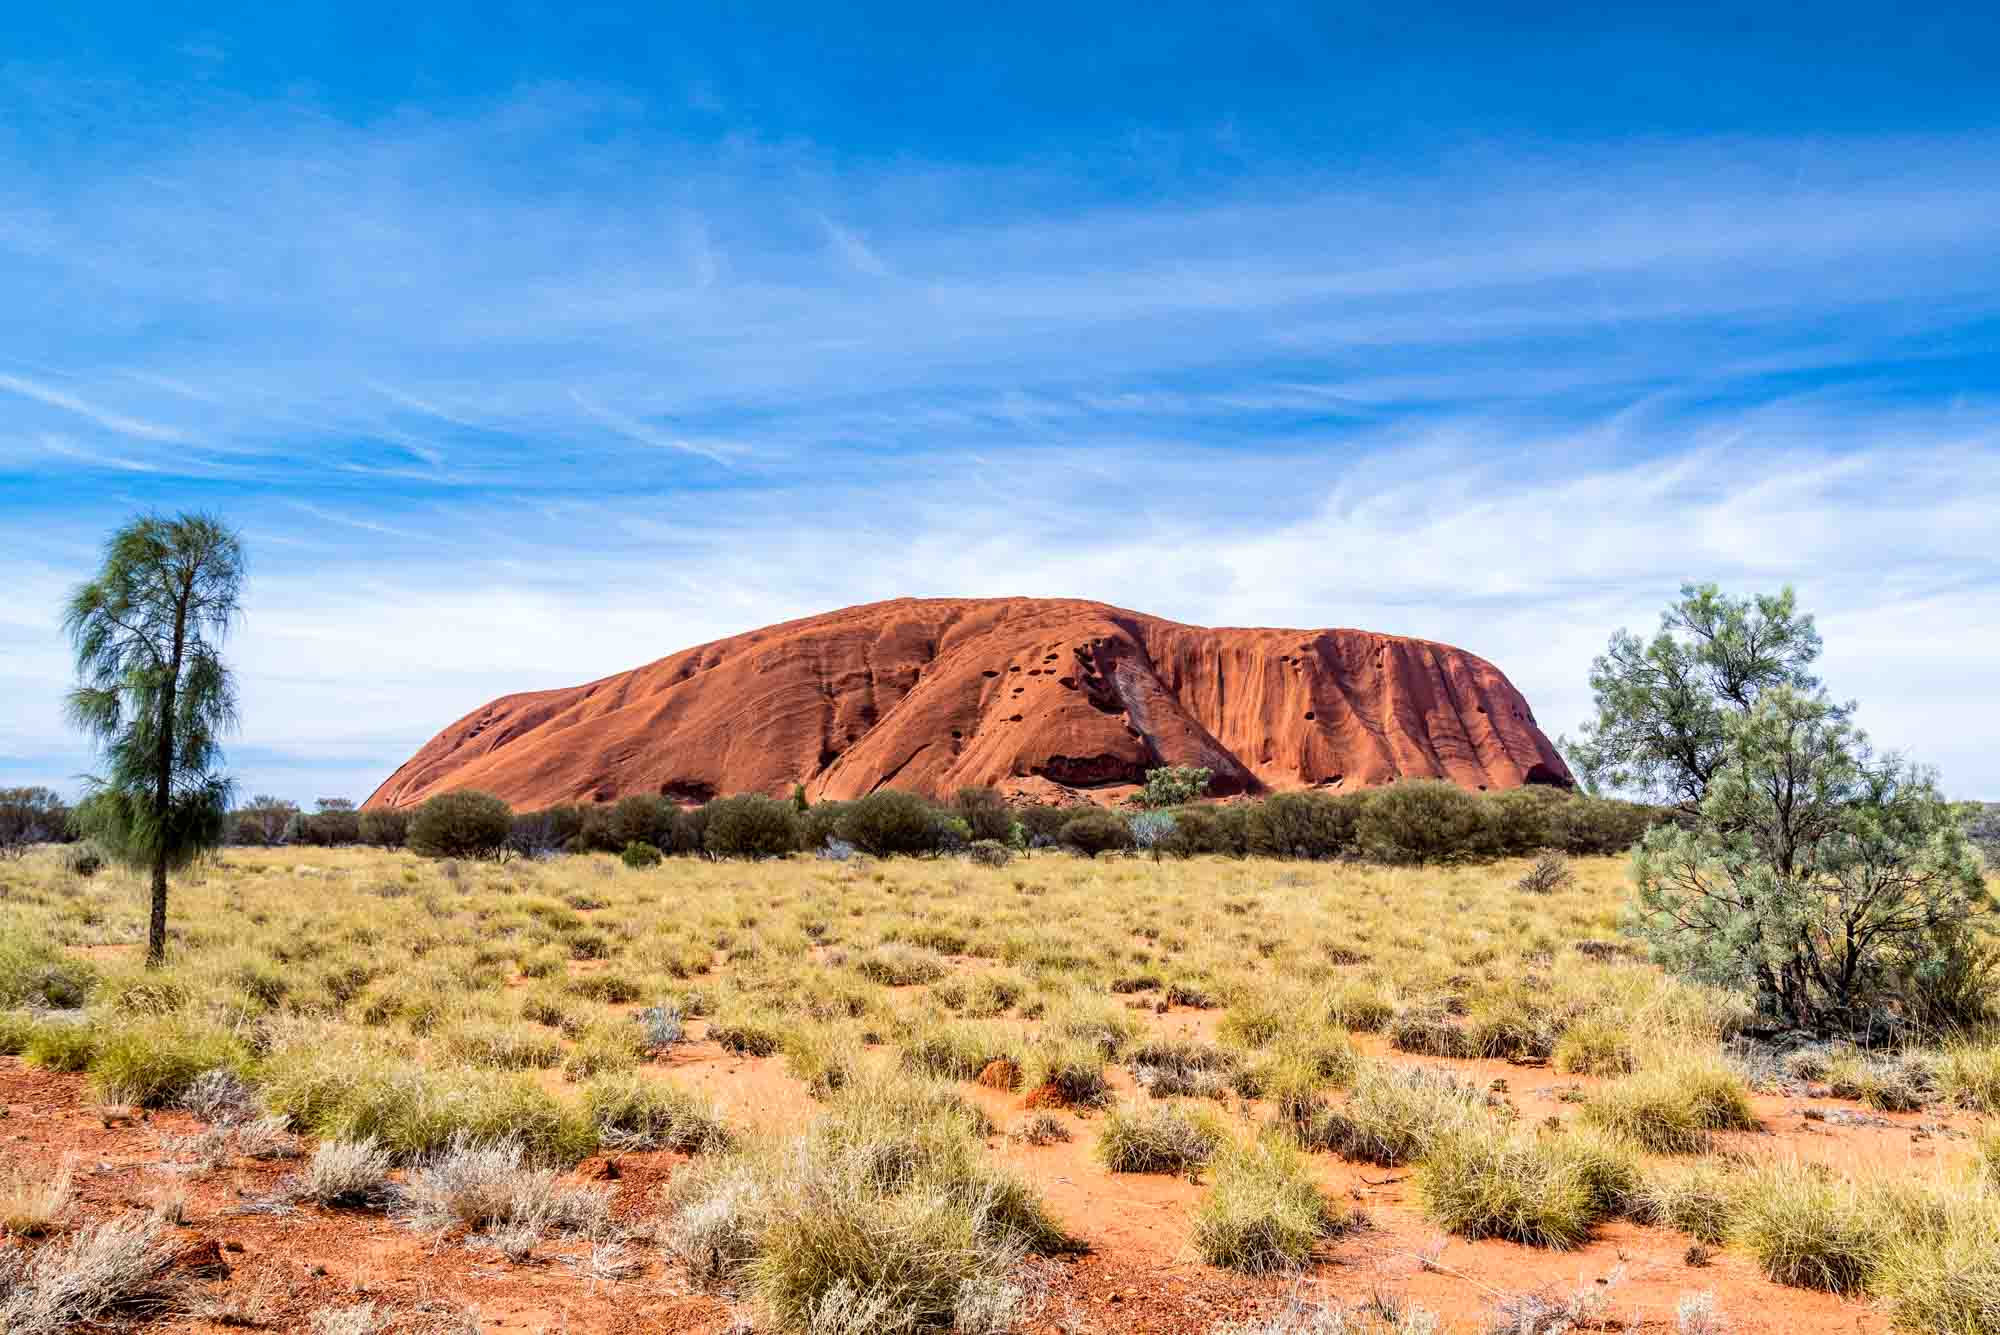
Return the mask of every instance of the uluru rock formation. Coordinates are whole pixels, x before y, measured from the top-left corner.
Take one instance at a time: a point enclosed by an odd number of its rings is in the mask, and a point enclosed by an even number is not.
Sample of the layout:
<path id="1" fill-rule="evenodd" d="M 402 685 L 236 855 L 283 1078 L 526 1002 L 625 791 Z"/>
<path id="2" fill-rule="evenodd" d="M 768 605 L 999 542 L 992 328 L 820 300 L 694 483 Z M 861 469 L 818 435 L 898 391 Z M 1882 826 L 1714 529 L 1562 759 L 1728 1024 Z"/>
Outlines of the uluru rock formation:
<path id="1" fill-rule="evenodd" d="M 439 733 L 373 793 L 367 807 L 401 807 L 462 787 L 492 791 L 522 809 L 660 793 L 689 802 L 748 790 L 781 795 L 802 782 L 811 798 L 853 798 L 886 785 L 940 796 L 974 783 L 1041 800 L 1117 794 L 1163 763 L 1210 767 L 1215 795 L 1313 787 L 1349 790 L 1409 777 L 1443 777 L 1471 789 L 1571 783 L 1569 772 L 1520 694 L 1491 663 L 1445 644 L 1355 630 L 1207 629 L 1076 599 L 903 599 L 845 609 L 721 639 L 579 687 L 508 695 L 481 707 Z"/>

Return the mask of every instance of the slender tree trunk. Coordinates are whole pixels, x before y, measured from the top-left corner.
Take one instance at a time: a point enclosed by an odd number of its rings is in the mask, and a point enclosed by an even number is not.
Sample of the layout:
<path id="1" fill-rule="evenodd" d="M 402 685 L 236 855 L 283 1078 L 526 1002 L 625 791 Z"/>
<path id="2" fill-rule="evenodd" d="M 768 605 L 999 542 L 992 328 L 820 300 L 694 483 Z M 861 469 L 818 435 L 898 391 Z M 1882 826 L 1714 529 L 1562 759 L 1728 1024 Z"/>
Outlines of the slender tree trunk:
<path id="1" fill-rule="evenodd" d="M 155 814 L 158 830 L 152 870 L 151 904 L 146 963 L 147 968 L 159 968 L 164 962 L 168 892 L 168 852 L 167 832 L 172 795 L 174 717 L 179 671 L 184 653 L 188 590 L 184 582 L 183 594 L 176 611 L 173 652 L 160 702 L 158 773 L 156 779 Z"/>

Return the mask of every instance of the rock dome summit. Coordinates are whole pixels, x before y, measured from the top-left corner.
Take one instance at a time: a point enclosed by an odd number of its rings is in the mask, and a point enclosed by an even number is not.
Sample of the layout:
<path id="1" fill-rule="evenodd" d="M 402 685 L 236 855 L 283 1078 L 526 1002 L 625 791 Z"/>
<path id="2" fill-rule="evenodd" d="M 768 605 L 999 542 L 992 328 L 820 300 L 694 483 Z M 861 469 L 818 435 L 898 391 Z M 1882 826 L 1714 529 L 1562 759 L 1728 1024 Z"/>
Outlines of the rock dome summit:
<path id="1" fill-rule="evenodd" d="M 712 641 L 587 685 L 501 696 L 446 727 L 378 787 L 365 805 L 402 808 L 455 788 L 485 789 L 524 809 L 658 793 L 689 803 L 738 792 L 784 793 L 802 783 L 809 798 L 850 798 L 889 786 L 941 797 L 965 785 L 990 784 L 1019 799 L 1115 798 L 1158 765 L 1201 765 L 1213 771 L 1213 795 L 1307 788 L 1354 790 L 1408 777 L 1443 778 L 1473 790 L 1573 782 L 1521 694 L 1491 662 L 1446 644 L 1350 629 L 1305 630 L 1193 627 L 1083 599 L 897 599 L 835 611 Z"/>

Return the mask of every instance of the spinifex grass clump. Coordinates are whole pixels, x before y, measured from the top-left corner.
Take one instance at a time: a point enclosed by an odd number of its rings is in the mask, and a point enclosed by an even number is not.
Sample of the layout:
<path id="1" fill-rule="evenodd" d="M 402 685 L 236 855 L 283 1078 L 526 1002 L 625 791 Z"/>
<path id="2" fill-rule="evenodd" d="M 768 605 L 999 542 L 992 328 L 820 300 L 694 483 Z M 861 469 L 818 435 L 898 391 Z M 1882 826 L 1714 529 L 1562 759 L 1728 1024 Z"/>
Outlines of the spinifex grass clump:
<path id="1" fill-rule="evenodd" d="M 1586 1122 L 1627 1137 L 1651 1152 L 1666 1154 L 1700 1153 L 1708 1148 L 1714 1131 L 1754 1129 L 1757 1125 L 1744 1080 L 1719 1054 L 1685 1053 L 1660 1066 L 1606 1085 L 1590 1096 L 1582 1111 Z"/>
<path id="2" fill-rule="evenodd" d="M 1157 1173 L 1196 1176 L 1227 1138 L 1227 1131 L 1217 1116 L 1204 1109 L 1191 1110 L 1175 1103 L 1117 1107 L 1103 1117 L 1096 1146 L 1096 1155 L 1107 1171 L 1118 1173 Z"/>
<path id="3" fill-rule="evenodd" d="M 1731 1240 L 1753 1256 L 1768 1278 L 1782 1284 L 1848 1293 L 1864 1291 L 1890 1237 L 1890 1216 L 1856 1184 L 1818 1165 L 1798 1162 L 1772 1162 L 1750 1169 L 1739 1182 Z"/>
<path id="4" fill-rule="evenodd" d="M 1576 1152 L 1558 1136 L 1538 1137 L 1491 1120 L 1467 1119 L 1439 1133 L 1428 1146 L 1418 1170 L 1418 1190 L 1426 1217 L 1445 1231 L 1472 1239 L 1497 1237 L 1534 1246 L 1567 1249 L 1586 1243 L 1596 1222 L 1608 1212 L 1600 1178 L 1589 1155 Z"/>
<path id="5" fill-rule="evenodd" d="M 1443 1131 L 1480 1112 L 1486 1100 L 1482 1091 L 1449 1075 L 1423 1069 L 1400 1069 L 1378 1061 L 1360 1064 L 1348 1100 L 1299 1128 L 1302 1138 L 1310 1147 L 1329 1149 L 1348 1159 L 1391 1167 L 1420 1159 Z"/>
<path id="6" fill-rule="evenodd" d="M 1247 1146 L 1231 1146 L 1215 1157 L 1213 1182 L 1195 1211 L 1191 1237 L 1196 1251 L 1210 1264 L 1255 1274 L 1296 1269 L 1306 1264 L 1319 1241 L 1361 1225 L 1358 1216 L 1337 1206 L 1318 1189 L 1304 1155 L 1285 1138 L 1268 1135 Z"/>
<path id="7" fill-rule="evenodd" d="M 1029 1187 L 986 1161 L 975 1136 L 984 1126 L 951 1090 L 905 1079 L 868 1079 L 849 1087 L 802 1137 L 711 1160 L 700 1171 L 675 1178 L 667 1194 L 663 1242 L 701 1284 L 744 1281 L 786 1329 L 817 1330 L 865 1316 L 865 1328 L 897 1330 L 950 1327 L 966 1312 L 1007 1306 L 1006 1274 L 1022 1254 L 1072 1245 Z"/>

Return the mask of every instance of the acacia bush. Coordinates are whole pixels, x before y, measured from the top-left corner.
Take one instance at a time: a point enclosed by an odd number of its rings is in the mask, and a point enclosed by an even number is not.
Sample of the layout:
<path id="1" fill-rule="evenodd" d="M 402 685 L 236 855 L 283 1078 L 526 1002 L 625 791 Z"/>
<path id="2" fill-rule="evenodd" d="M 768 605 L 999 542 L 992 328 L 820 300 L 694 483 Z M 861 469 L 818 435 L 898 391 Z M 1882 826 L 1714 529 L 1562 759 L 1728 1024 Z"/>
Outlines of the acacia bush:
<path id="1" fill-rule="evenodd" d="M 1247 808 L 1241 805 L 1227 806 L 1191 805 L 1173 809 L 1173 830 L 1157 845 L 1160 851 L 1170 856 L 1189 857 L 1204 854 L 1239 856 L 1243 855 Z"/>
<path id="2" fill-rule="evenodd" d="M 873 856 L 914 855 L 935 852 L 939 845 L 940 825 L 938 810 L 916 794 L 884 788 L 852 802 L 841 815 L 835 830 L 840 839 Z"/>
<path id="3" fill-rule="evenodd" d="M 1402 780 L 1368 794 L 1356 821 L 1355 837 L 1363 852 L 1371 858 L 1390 863 L 1431 863 L 1480 857 L 1490 851 L 1487 817 L 1479 797 L 1446 780 Z"/>
<path id="4" fill-rule="evenodd" d="M 376 808 L 362 811 L 359 815 L 358 832 L 360 842 L 373 846 L 391 849 L 403 847 L 407 840 L 410 817 L 407 811 L 390 808 Z"/>
<path id="5" fill-rule="evenodd" d="M 1136 845 L 1135 837 L 1127 821 L 1116 812 L 1102 809 L 1093 809 L 1074 816 L 1061 827 L 1058 838 L 1063 847 L 1081 855 L 1094 857 L 1100 853 L 1131 849 Z"/>
<path id="6" fill-rule="evenodd" d="M 638 794 L 621 798 L 611 809 L 609 816 L 609 837 L 620 849 L 634 843 L 646 843 L 658 848 L 671 847 L 677 806 L 663 797 Z"/>
<path id="7" fill-rule="evenodd" d="M 407 839 L 409 849 L 422 856 L 440 858 L 479 858 L 495 856 L 504 848 L 513 828 L 513 809 L 499 797 L 472 789 L 436 795 L 419 806 L 409 820 Z"/>
<path id="8" fill-rule="evenodd" d="M 832 800 L 824 800 L 810 806 L 799 818 L 801 848 L 810 852 L 816 852 L 826 847 L 829 840 L 837 837 L 838 825 L 851 803 Z"/>
<path id="9" fill-rule="evenodd" d="M 987 840 L 1008 843 L 1015 821 L 1014 814 L 1001 792 L 989 786 L 968 786 L 960 788 L 949 809 L 951 815 L 966 822 L 970 841 Z"/>
<path id="10" fill-rule="evenodd" d="M 1243 816 L 1243 848 L 1249 855 L 1318 860 L 1334 858 L 1353 849 L 1358 816 L 1365 799 L 1362 794 L 1336 796 L 1314 792 L 1287 792 L 1274 794 L 1248 807 Z"/>
<path id="11" fill-rule="evenodd" d="M 1048 847 L 1057 844 L 1062 827 L 1087 808 L 1076 806 L 1062 806 L 1035 804 L 1016 809 L 1015 816 L 1022 826 L 1029 847 Z"/>
<path id="12" fill-rule="evenodd" d="M 719 858 L 758 858 L 781 857 L 798 849 L 798 816 L 791 803 L 759 794 L 742 794 L 707 803 L 703 845 L 709 855 Z"/>

